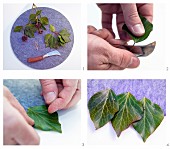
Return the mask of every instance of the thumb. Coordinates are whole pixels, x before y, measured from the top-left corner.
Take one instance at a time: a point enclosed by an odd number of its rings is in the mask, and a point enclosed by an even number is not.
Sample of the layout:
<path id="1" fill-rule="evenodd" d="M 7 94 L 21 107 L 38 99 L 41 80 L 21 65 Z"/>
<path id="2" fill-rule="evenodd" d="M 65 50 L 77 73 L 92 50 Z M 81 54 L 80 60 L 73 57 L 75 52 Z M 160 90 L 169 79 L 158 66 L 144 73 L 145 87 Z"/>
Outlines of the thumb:
<path id="1" fill-rule="evenodd" d="M 57 97 L 58 93 L 58 90 L 56 82 L 54 79 L 40 79 L 40 81 L 42 88 L 42 93 L 44 97 L 45 101 L 47 104 L 51 104 Z"/>
<path id="2" fill-rule="evenodd" d="M 121 6 L 123 13 L 125 22 L 128 28 L 134 35 L 138 36 L 142 36 L 145 32 L 145 30 L 138 14 L 138 11 L 135 3 L 133 4 L 121 4 Z"/>

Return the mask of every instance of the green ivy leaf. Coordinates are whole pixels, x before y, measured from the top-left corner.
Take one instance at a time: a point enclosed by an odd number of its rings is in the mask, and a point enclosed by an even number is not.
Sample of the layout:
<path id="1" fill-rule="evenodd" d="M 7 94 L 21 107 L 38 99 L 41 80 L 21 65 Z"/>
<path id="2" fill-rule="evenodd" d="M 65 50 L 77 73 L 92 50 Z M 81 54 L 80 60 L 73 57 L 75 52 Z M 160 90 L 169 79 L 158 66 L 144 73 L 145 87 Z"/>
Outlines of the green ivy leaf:
<path id="1" fill-rule="evenodd" d="M 125 23 L 122 28 L 122 29 L 127 32 L 134 41 L 136 43 L 140 42 L 144 40 L 148 37 L 150 33 L 153 29 L 153 24 L 149 22 L 146 18 L 140 15 L 139 15 L 144 27 L 145 31 L 144 35 L 140 36 L 140 37 L 133 35 L 126 25 Z"/>
<path id="2" fill-rule="evenodd" d="M 41 24 L 46 25 L 50 24 L 49 23 L 49 21 L 47 17 L 41 17 L 40 20 Z"/>
<path id="3" fill-rule="evenodd" d="M 116 132 L 117 136 L 119 137 L 122 131 L 123 131 L 127 128 L 134 122 L 141 119 L 143 111 L 142 110 L 142 106 L 140 102 L 136 100 L 134 96 L 130 93 L 129 92 L 127 93 L 118 95 L 116 99 L 119 105 L 119 110 L 115 115 L 113 119 L 111 120 L 112 124 L 113 127 Z"/>
<path id="4" fill-rule="evenodd" d="M 140 134 L 144 142 L 145 142 L 148 137 L 153 133 L 160 124 L 162 121 L 164 117 L 164 114 L 161 108 L 156 104 L 152 103 L 149 99 L 145 98 L 144 97 L 141 101 L 141 104 L 142 102 L 144 112 L 143 117 L 140 121 L 135 122 L 133 125 L 134 129 Z"/>
<path id="5" fill-rule="evenodd" d="M 33 38 L 34 36 L 35 31 L 36 33 L 37 28 L 32 24 L 28 24 L 25 26 L 24 33 L 24 34 L 30 38 Z"/>
<path id="6" fill-rule="evenodd" d="M 48 111 L 47 107 L 44 105 L 41 106 L 37 106 L 29 108 L 28 109 L 27 113 L 35 122 L 34 127 L 41 130 L 48 131 L 56 131 L 60 133 L 62 133 L 61 126 L 60 122 L 59 124 L 58 113 L 56 112 L 52 114 L 49 114 Z"/>
<path id="7" fill-rule="evenodd" d="M 36 19 L 36 14 L 30 14 L 29 19 L 30 21 L 34 22 Z"/>
<path id="8" fill-rule="evenodd" d="M 59 32 L 61 33 L 59 33 L 62 38 L 65 42 L 66 43 L 70 42 L 71 41 L 69 37 L 70 35 L 70 33 L 65 29 L 64 29 Z"/>
<path id="9" fill-rule="evenodd" d="M 23 28 L 23 26 L 17 26 L 14 28 L 14 32 L 21 32 L 21 31 Z"/>
<path id="10" fill-rule="evenodd" d="M 119 108 L 117 103 L 115 102 L 116 96 L 114 92 L 112 90 L 108 89 L 109 90 L 106 90 L 98 92 L 91 97 L 88 103 L 88 107 L 90 114 L 91 120 L 92 120 L 94 124 L 96 129 L 97 129 L 103 126 L 113 118 L 115 114 L 118 110 Z"/>
<path id="11" fill-rule="evenodd" d="M 50 30 L 51 32 L 55 32 L 55 27 L 54 26 L 50 24 Z"/>
<path id="12" fill-rule="evenodd" d="M 57 44 L 57 40 L 54 36 L 53 38 L 53 35 L 49 34 L 46 34 L 45 37 L 45 43 L 46 47 L 54 48 L 54 49 L 58 48 Z"/>
<path id="13" fill-rule="evenodd" d="M 38 10 L 36 13 L 36 17 L 37 16 L 41 14 L 42 10 Z"/>

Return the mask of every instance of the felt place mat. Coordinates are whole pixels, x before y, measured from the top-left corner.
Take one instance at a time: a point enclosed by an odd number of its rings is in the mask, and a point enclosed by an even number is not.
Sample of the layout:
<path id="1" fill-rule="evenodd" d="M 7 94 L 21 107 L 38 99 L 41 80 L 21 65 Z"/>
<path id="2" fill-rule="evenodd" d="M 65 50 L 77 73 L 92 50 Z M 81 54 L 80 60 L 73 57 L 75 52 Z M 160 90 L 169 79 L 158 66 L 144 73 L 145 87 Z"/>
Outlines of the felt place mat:
<path id="1" fill-rule="evenodd" d="M 107 89 L 112 89 L 117 95 L 123 93 L 129 92 L 136 97 L 137 100 L 140 100 L 145 97 L 149 99 L 154 103 L 158 104 L 163 110 L 164 111 L 164 115 L 166 115 L 166 80 L 162 79 L 121 79 L 112 80 L 110 79 L 90 79 L 92 80 L 88 80 L 87 88 L 88 92 L 88 100 L 94 94 L 99 91 Z"/>
<path id="2" fill-rule="evenodd" d="M 8 87 L 11 92 L 16 98 L 24 108 L 26 110 L 30 107 L 42 105 L 45 105 L 45 102 L 42 96 L 41 95 L 41 86 L 39 80 L 29 79 L 5 79 L 3 82 L 3 84 L 7 87 Z"/>
<path id="3" fill-rule="evenodd" d="M 56 49 L 45 48 L 44 37 L 46 34 L 51 33 L 49 29 L 49 25 L 45 26 L 47 30 L 42 32 L 44 33 L 42 34 L 35 33 L 35 38 L 30 38 L 25 42 L 22 41 L 22 39 L 23 33 L 13 31 L 16 26 L 23 26 L 27 24 L 29 19 L 29 15 L 34 12 L 31 12 L 31 9 L 21 14 L 14 23 L 11 31 L 10 40 L 13 51 L 18 59 L 23 63 L 28 66 L 35 69 L 47 69 L 55 67 L 61 64 L 69 55 L 72 49 L 74 41 L 74 36 L 73 31 L 71 25 L 65 16 L 63 15 L 59 12 L 53 9 L 45 7 L 38 7 L 38 10 L 42 10 L 42 17 L 44 16 L 48 17 L 49 21 L 49 24 L 55 25 L 56 31 L 60 31 L 65 28 L 71 34 L 70 36 L 71 42 L 65 44 L 65 46 L 57 49 L 61 54 L 61 56 L 53 56 L 46 58 L 41 61 L 33 63 L 28 63 L 26 58 L 40 56 L 52 51 Z M 38 50 L 36 50 L 36 45 L 35 47 L 36 41 L 38 44 Z"/>

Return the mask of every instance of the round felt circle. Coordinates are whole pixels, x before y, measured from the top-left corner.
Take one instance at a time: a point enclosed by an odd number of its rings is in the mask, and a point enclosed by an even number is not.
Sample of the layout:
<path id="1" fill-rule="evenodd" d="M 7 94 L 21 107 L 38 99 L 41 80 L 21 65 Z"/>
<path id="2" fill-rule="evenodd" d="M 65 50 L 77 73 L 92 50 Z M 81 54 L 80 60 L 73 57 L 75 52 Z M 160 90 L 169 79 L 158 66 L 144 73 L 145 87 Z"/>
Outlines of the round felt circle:
<path id="1" fill-rule="evenodd" d="M 30 14 L 35 12 L 32 11 L 32 9 L 28 10 L 19 16 L 12 27 L 10 39 L 12 48 L 16 56 L 21 62 L 30 67 L 36 69 L 47 69 L 55 67 L 61 64 L 69 55 L 72 49 L 74 41 L 74 36 L 73 31 L 71 25 L 65 16 L 63 15 L 59 12 L 53 9 L 45 7 L 38 7 L 38 10 L 42 10 L 41 16 L 47 17 L 49 20 L 49 24 L 51 24 L 56 27 L 55 28 L 57 32 L 59 32 L 63 29 L 65 29 L 70 33 L 70 37 L 69 37 L 71 41 L 67 43 L 62 48 L 62 46 L 57 49 L 59 51 L 61 55 L 59 56 L 53 56 L 45 58 L 42 60 L 37 62 L 31 63 L 27 62 L 27 59 L 31 57 L 35 57 L 44 55 L 49 52 L 56 50 L 56 49 L 49 49 L 51 48 L 45 46 L 44 38 L 46 34 L 52 34 L 52 33 L 49 28 L 49 25 L 46 25 L 46 30 L 43 31 L 43 34 L 38 34 L 40 33 L 36 32 L 34 38 L 30 38 L 25 42 L 22 41 L 23 32 L 14 32 L 14 28 L 17 26 L 24 26 L 28 23 Z"/>

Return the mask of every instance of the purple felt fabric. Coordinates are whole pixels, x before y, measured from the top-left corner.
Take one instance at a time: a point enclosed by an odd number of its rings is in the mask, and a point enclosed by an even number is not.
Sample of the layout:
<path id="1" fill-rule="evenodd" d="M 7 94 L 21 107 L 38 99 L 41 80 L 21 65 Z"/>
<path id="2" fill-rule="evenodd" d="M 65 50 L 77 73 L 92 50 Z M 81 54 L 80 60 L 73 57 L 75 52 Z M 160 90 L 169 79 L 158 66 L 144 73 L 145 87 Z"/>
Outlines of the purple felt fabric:
<path id="1" fill-rule="evenodd" d="M 61 54 L 61 56 L 55 56 L 49 57 L 41 61 L 34 63 L 28 63 L 26 58 L 40 56 L 56 49 L 45 48 L 44 40 L 44 36 L 49 33 L 51 33 L 49 29 L 49 25 L 46 26 L 47 31 L 43 31 L 43 34 L 41 34 L 35 33 L 35 38 L 28 38 L 28 41 L 24 42 L 22 42 L 22 37 L 23 33 L 17 32 L 13 32 L 14 28 L 17 26 L 23 26 L 27 24 L 28 22 L 29 16 L 31 12 L 31 9 L 26 11 L 18 17 L 13 26 L 11 32 L 10 40 L 13 51 L 18 59 L 23 63 L 28 66 L 35 69 L 47 69 L 55 67 L 63 62 L 69 55 L 72 49 L 74 41 L 74 37 L 73 32 L 71 25 L 65 16 L 63 15 L 59 12 L 53 9 L 44 7 L 40 7 L 37 9 L 42 10 L 42 15 L 40 16 L 47 16 L 49 20 L 49 24 L 55 25 L 56 31 L 59 31 L 58 32 L 65 28 L 66 28 L 71 35 L 70 36 L 71 42 L 65 44 L 65 46 L 57 49 Z M 36 51 L 35 40 L 38 44 L 39 49 L 37 50 Z"/>
<path id="2" fill-rule="evenodd" d="M 111 88 L 117 95 L 123 93 L 129 92 L 133 94 L 136 98 L 136 99 L 140 100 L 144 97 L 148 98 L 149 99 L 154 103 L 158 104 L 163 110 L 164 111 L 164 115 L 166 115 L 166 80 L 164 79 L 137 79 L 131 80 L 123 79 L 119 80 L 119 79 L 114 80 L 106 79 L 90 79 L 92 80 L 88 80 L 87 88 L 88 94 L 88 101 L 92 95 L 99 91 Z"/>

